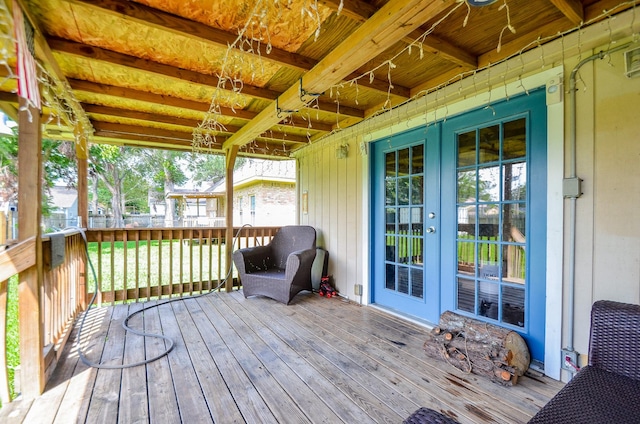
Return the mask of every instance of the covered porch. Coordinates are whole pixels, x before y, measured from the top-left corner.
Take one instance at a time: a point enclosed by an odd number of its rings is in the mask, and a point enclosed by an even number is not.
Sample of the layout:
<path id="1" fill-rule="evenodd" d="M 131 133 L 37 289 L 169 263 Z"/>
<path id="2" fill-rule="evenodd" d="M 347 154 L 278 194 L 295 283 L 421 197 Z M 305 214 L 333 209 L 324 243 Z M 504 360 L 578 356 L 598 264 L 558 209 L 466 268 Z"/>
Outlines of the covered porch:
<path id="1" fill-rule="evenodd" d="M 369 149 L 410 128 L 424 130 L 473 109 L 495 113 L 496 102 L 530 94 L 528 89 L 550 87 L 552 96 L 543 98 L 549 123 L 539 144 L 550 147 L 540 174 L 550 181 L 543 194 L 554 202 L 535 213 L 545 216 L 549 250 L 538 251 L 549 262 L 539 267 L 541 296 L 536 322 L 544 326 L 544 373 L 558 379 L 572 377 L 574 370 L 562 365 L 560 352 L 570 351 L 581 366 L 587 362 L 587 313 L 594 298 L 622 298 L 638 302 L 637 231 L 636 206 L 637 190 L 621 195 L 616 181 L 634 180 L 637 123 L 619 112 L 635 111 L 638 79 L 626 79 L 637 53 L 637 0 L 471 1 L 293 1 L 297 8 L 261 36 L 236 36 L 243 22 L 218 23 L 210 10 L 180 9 L 181 1 L 109 1 L 20 0 L 13 4 L 33 26 L 44 106 L 41 110 L 14 92 L 14 65 L 3 71 L 9 84 L 0 93 L 3 109 L 19 122 L 19 205 L 19 239 L 0 255 L 0 313 L 6 312 L 7 279 L 18 274 L 22 368 L 18 401 L 9 393 L 5 359 L 0 357 L 0 419 L 9 422 L 244 422 L 398 422 L 422 405 L 464 422 L 527 422 L 563 385 L 532 370 L 513 387 L 500 386 L 427 357 L 422 350 L 427 328 L 381 311 L 376 305 L 373 262 L 373 175 L 377 170 Z M 226 159 L 225 227 L 88 230 L 89 241 L 111 249 L 98 265 L 99 293 L 87 324 L 87 352 L 92 361 L 136 362 L 165 349 L 164 342 L 125 335 L 118 321 L 157 298 L 186 298 L 145 312 L 141 326 L 161 331 L 177 343 L 172 353 L 154 363 L 121 371 L 90 369 L 79 360 L 73 334 L 79 314 L 89 307 L 93 287 L 79 233 L 51 236 L 41 231 L 42 169 L 42 137 L 75 141 L 81 222 L 87 223 L 89 145 L 97 143 L 222 154 Z M 328 300 L 305 293 L 289 307 L 261 298 L 245 300 L 231 275 L 233 223 L 233 170 L 237 157 L 298 159 L 296 221 L 316 227 L 331 258 L 330 269 L 345 300 Z M 451 213 L 448 229 L 436 231 L 424 207 L 422 230 L 452 244 L 460 232 Z M 300 40 L 265 41 L 270 31 L 297 21 L 302 10 L 305 31 L 290 28 Z M 577 228 L 593 240 L 581 244 L 575 230 L 576 199 L 596 193 Z M 268 241 L 274 228 L 255 229 L 234 247 Z M 450 248 L 449 290 L 465 270 L 455 266 L 464 255 Z M 457 208 L 456 186 L 434 188 L 435 198 L 451 194 L 446 207 Z M 238 57 L 233 76 L 215 61 L 231 52 Z M 577 82 L 573 71 L 584 57 L 610 60 L 600 65 L 590 62 Z M 575 163 L 583 165 L 596 184 L 581 186 Z M 583 93 L 591 97 L 576 129 L 575 111 Z M 136 276 L 133 285 L 118 286 L 116 271 Z M 115 244 L 133 244 L 137 252 L 114 256 Z M 63 243 L 62 265 L 53 266 L 55 248 Z M 478 285 L 495 277 L 475 270 Z M 192 297 L 222 286 L 228 292 Z M 0 342 L 6 343 L 5 324 L 0 317 Z M 448 180 L 455 183 L 455 163 L 451 159 Z M 562 256 L 577 241 L 580 252 Z M 466 312 L 477 316 L 480 298 Z M 165 280 L 161 268 L 169 261 L 171 269 Z M 152 34 L 135 40 L 118 35 Z M 250 6 L 255 2 L 212 2 Z M 619 264 L 612 272 L 608 254 Z M 253 71 L 260 67 L 265 73 L 254 79 Z M 432 311 L 453 302 L 450 296 Z M 500 242 L 515 247 L 519 239 Z M 464 295 L 455 307 L 465 309 Z M 616 210 L 626 219 L 609 217 Z M 265 18 L 256 28 L 273 23 Z"/>
<path id="2" fill-rule="evenodd" d="M 445 362 L 428 358 L 422 348 L 428 328 L 396 317 L 376 309 L 337 299 L 326 299 L 308 292 L 299 294 L 290 306 L 260 297 L 245 299 L 240 290 L 229 294 L 217 292 L 160 305 L 134 317 L 129 323 L 134 328 L 163 333 L 175 341 L 175 347 L 169 355 L 147 365 L 121 370 L 98 370 L 85 366 L 78 357 L 76 343 L 69 343 L 43 394 L 32 401 L 15 401 L 0 411 L 0 421 L 8 423 L 127 422 L 191 423 L 220 422 L 332 422 L 359 423 L 380 422 L 399 423 L 419 407 L 427 406 L 464 423 L 525 423 L 562 387 L 561 383 L 532 371 L 520 379 L 515 387 L 504 387 L 472 374 L 465 374 Z M 136 303 L 90 310 L 81 344 L 89 360 L 115 365 L 137 362 L 156 355 L 166 348 L 165 341 L 125 333 L 120 324 L 127 314 L 151 304 Z"/>

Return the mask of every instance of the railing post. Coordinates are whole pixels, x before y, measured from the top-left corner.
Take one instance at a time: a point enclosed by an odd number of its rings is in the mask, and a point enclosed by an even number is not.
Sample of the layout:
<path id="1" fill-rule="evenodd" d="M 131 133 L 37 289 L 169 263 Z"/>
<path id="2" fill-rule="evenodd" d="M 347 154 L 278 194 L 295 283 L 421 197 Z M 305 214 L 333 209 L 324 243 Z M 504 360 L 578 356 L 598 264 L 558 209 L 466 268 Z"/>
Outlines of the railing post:
<path id="1" fill-rule="evenodd" d="M 6 244 L 5 243 L 8 237 L 7 236 L 7 219 L 6 214 L 2 211 L 0 211 L 0 245 Z"/>
<path id="2" fill-rule="evenodd" d="M 24 240 L 32 236 L 36 237 L 36 260 L 35 265 L 20 273 L 18 290 L 21 372 L 21 380 L 22 394 L 25 399 L 32 399 L 40 395 L 44 389 L 43 324 L 41 305 L 43 271 L 42 246 L 40 228 L 42 192 L 41 188 L 42 174 L 42 157 L 40 123 L 40 111 L 33 107 L 20 97 L 18 152 L 19 173 L 18 178 L 18 204 L 19 240 Z"/>
<path id="3" fill-rule="evenodd" d="M 77 162 L 77 189 L 78 197 L 77 201 L 78 209 L 78 227 L 89 228 L 88 199 L 88 152 L 87 139 L 82 124 L 78 123 L 75 129 L 75 146 Z M 83 256 L 84 257 L 79 266 L 80 279 L 79 286 L 82 290 L 78 294 L 80 297 L 80 305 L 84 310 L 88 305 L 86 282 L 90 280 L 87 275 L 88 270 L 87 257 Z"/>
<path id="4" fill-rule="evenodd" d="M 226 151 L 226 213 L 225 211 L 226 219 L 225 254 L 226 266 L 229 277 L 225 284 L 225 292 L 231 292 L 233 288 L 233 275 L 231 271 L 233 266 L 232 260 L 233 246 L 233 172 L 239 146 L 235 145 Z"/>

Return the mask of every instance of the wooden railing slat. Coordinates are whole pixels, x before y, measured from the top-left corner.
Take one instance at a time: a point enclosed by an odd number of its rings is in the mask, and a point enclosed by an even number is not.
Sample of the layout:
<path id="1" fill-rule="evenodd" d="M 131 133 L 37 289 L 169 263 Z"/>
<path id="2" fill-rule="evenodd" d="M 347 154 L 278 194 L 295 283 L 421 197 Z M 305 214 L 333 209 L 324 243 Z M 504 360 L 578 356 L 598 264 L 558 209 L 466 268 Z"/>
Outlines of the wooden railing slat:
<path id="1" fill-rule="evenodd" d="M 226 230 L 222 228 L 187 228 L 141 229 L 136 228 L 116 229 L 90 229 L 87 233 L 88 241 L 108 240 L 111 245 L 110 260 L 112 269 L 119 266 L 120 270 L 125 270 L 125 282 L 113 281 L 113 273 L 110 287 L 105 291 L 100 286 L 100 295 L 103 300 L 112 303 L 118 301 L 138 301 L 143 298 L 184 296 L 205 292 L 217 287 L 226 276 L 227 265 L 224 251 Z M 279 227 L 243 228 L 235 248 L 267 244 Z M 131 240 L 135 240 L 134 252 L 115 254 L 115 241 L 123 241 L 123 250 Z M 122 266 L 115 262 L 128 259 L 135 255 L 135 264 Z M 103 279 L 110 270 L 102 268 L 99 273 L 106 272 L 98 279 Z M 129 270 L 135 268 L 134 276 Z M 103 253 L 98 248 L 99 256 Z M 98 258 L 99 264 L 103 258 Z M 157 242 L 157 246 L 151 247 Z"/>
<path id="2" fill-rule="evenodd" d="M 8 280 L 12 276 L 21 272 L 35 265 L 36 260 L 35 247 L 36 236 L 32 236 L 6 250 L 0 252 L 0 281 Z"/>
<path id="3" fill-rule="evenodd" d="M 2 280 L 0 283 L 0 400 L 4 406 L 11 401 L 11 397 L 9 387 L 9 379 L 7 359 L 7 318 L 8 296 L 8 280 Z"/>

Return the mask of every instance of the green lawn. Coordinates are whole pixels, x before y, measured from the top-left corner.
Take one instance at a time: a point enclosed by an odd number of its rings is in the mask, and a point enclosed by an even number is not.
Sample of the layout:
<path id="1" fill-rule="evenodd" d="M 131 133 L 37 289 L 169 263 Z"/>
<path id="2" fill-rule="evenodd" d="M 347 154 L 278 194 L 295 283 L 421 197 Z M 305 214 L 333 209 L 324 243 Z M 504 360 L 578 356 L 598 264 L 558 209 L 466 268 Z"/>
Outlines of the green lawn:
<path id="1" fill-rule="evenodd" d="M 18 308 L 18 277 L 17 275 L 10 278 L 8 284 L 7 327 L 7 358 L 9 386 L 12 399 L 16 397 L 14 382 L 15 368 L 20 365 L 19 346 Z"/>
<path id="2" fill-rule="evenodd" d="M 98 243 L 89 243 L 89 255 L 101 284 L 102 291 L 116 290 L 143 287 L 202 281 L 217 280 L 225 276 L 224 254 L 221 255 L 222 266 L 219 271 L 219 246 L 215 244 L 195 244 L 183 243 L 178 240 L 166 241 L 156 241 L 138 241 L 138 253 L 136 258 L 136 242 L 131 241 L 127 242 L 126 259 L 124 242 L 103 242 L 101 250 L 101 264 L 98 260 Z M 220 249 L 225 249 L 223 244 Z M 92 287 L 88 290 L 93 291 Z"/>

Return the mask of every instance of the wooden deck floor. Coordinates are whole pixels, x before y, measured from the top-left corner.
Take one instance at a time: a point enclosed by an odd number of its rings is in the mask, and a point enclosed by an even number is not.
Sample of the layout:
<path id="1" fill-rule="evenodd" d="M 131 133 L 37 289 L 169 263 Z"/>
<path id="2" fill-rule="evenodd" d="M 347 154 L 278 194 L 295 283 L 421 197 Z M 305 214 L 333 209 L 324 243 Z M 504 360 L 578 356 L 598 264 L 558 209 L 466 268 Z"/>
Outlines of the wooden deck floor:
<path id="1" fill-rule="evenodd" d="M 446 363 L 426 357 L 422 350 L 427 329 L 372 308 L 310 294 L 299 294 L 292 305 L 286 306 L 265 298 L 244 299 L 241 292 L 209 295 L 159 306 L 131 319 L 130 326 L 153 332 L 161 330 L 177 343 L 168 356 L 147 365 L 121 370 L 95 370 L 79 361 L 75 346 L 70 345 L 44 394 L 33 402 L 17 401 L 0 410 L 0 423 L 53 423 L 236 423 L 365 423 L 374 422 L 399 423 L 420 406 L 426 406 L 450 415 L 462 423 L 524 423 L 561 388 L 562 384 L 548 378 L 531 375 L 522 377 L 515 387 L 504 387 L 477 376 L 461 373 Z M 131 363 L 156 355 L 164 349 L 164 340 L 125 334 L 120 324 L 129 311 L 141 308 L 142 303 L 128 306 L 93 309 L 84 330 L 91 339 L 87 348 L 88 358 L 112 364 Z"/>

